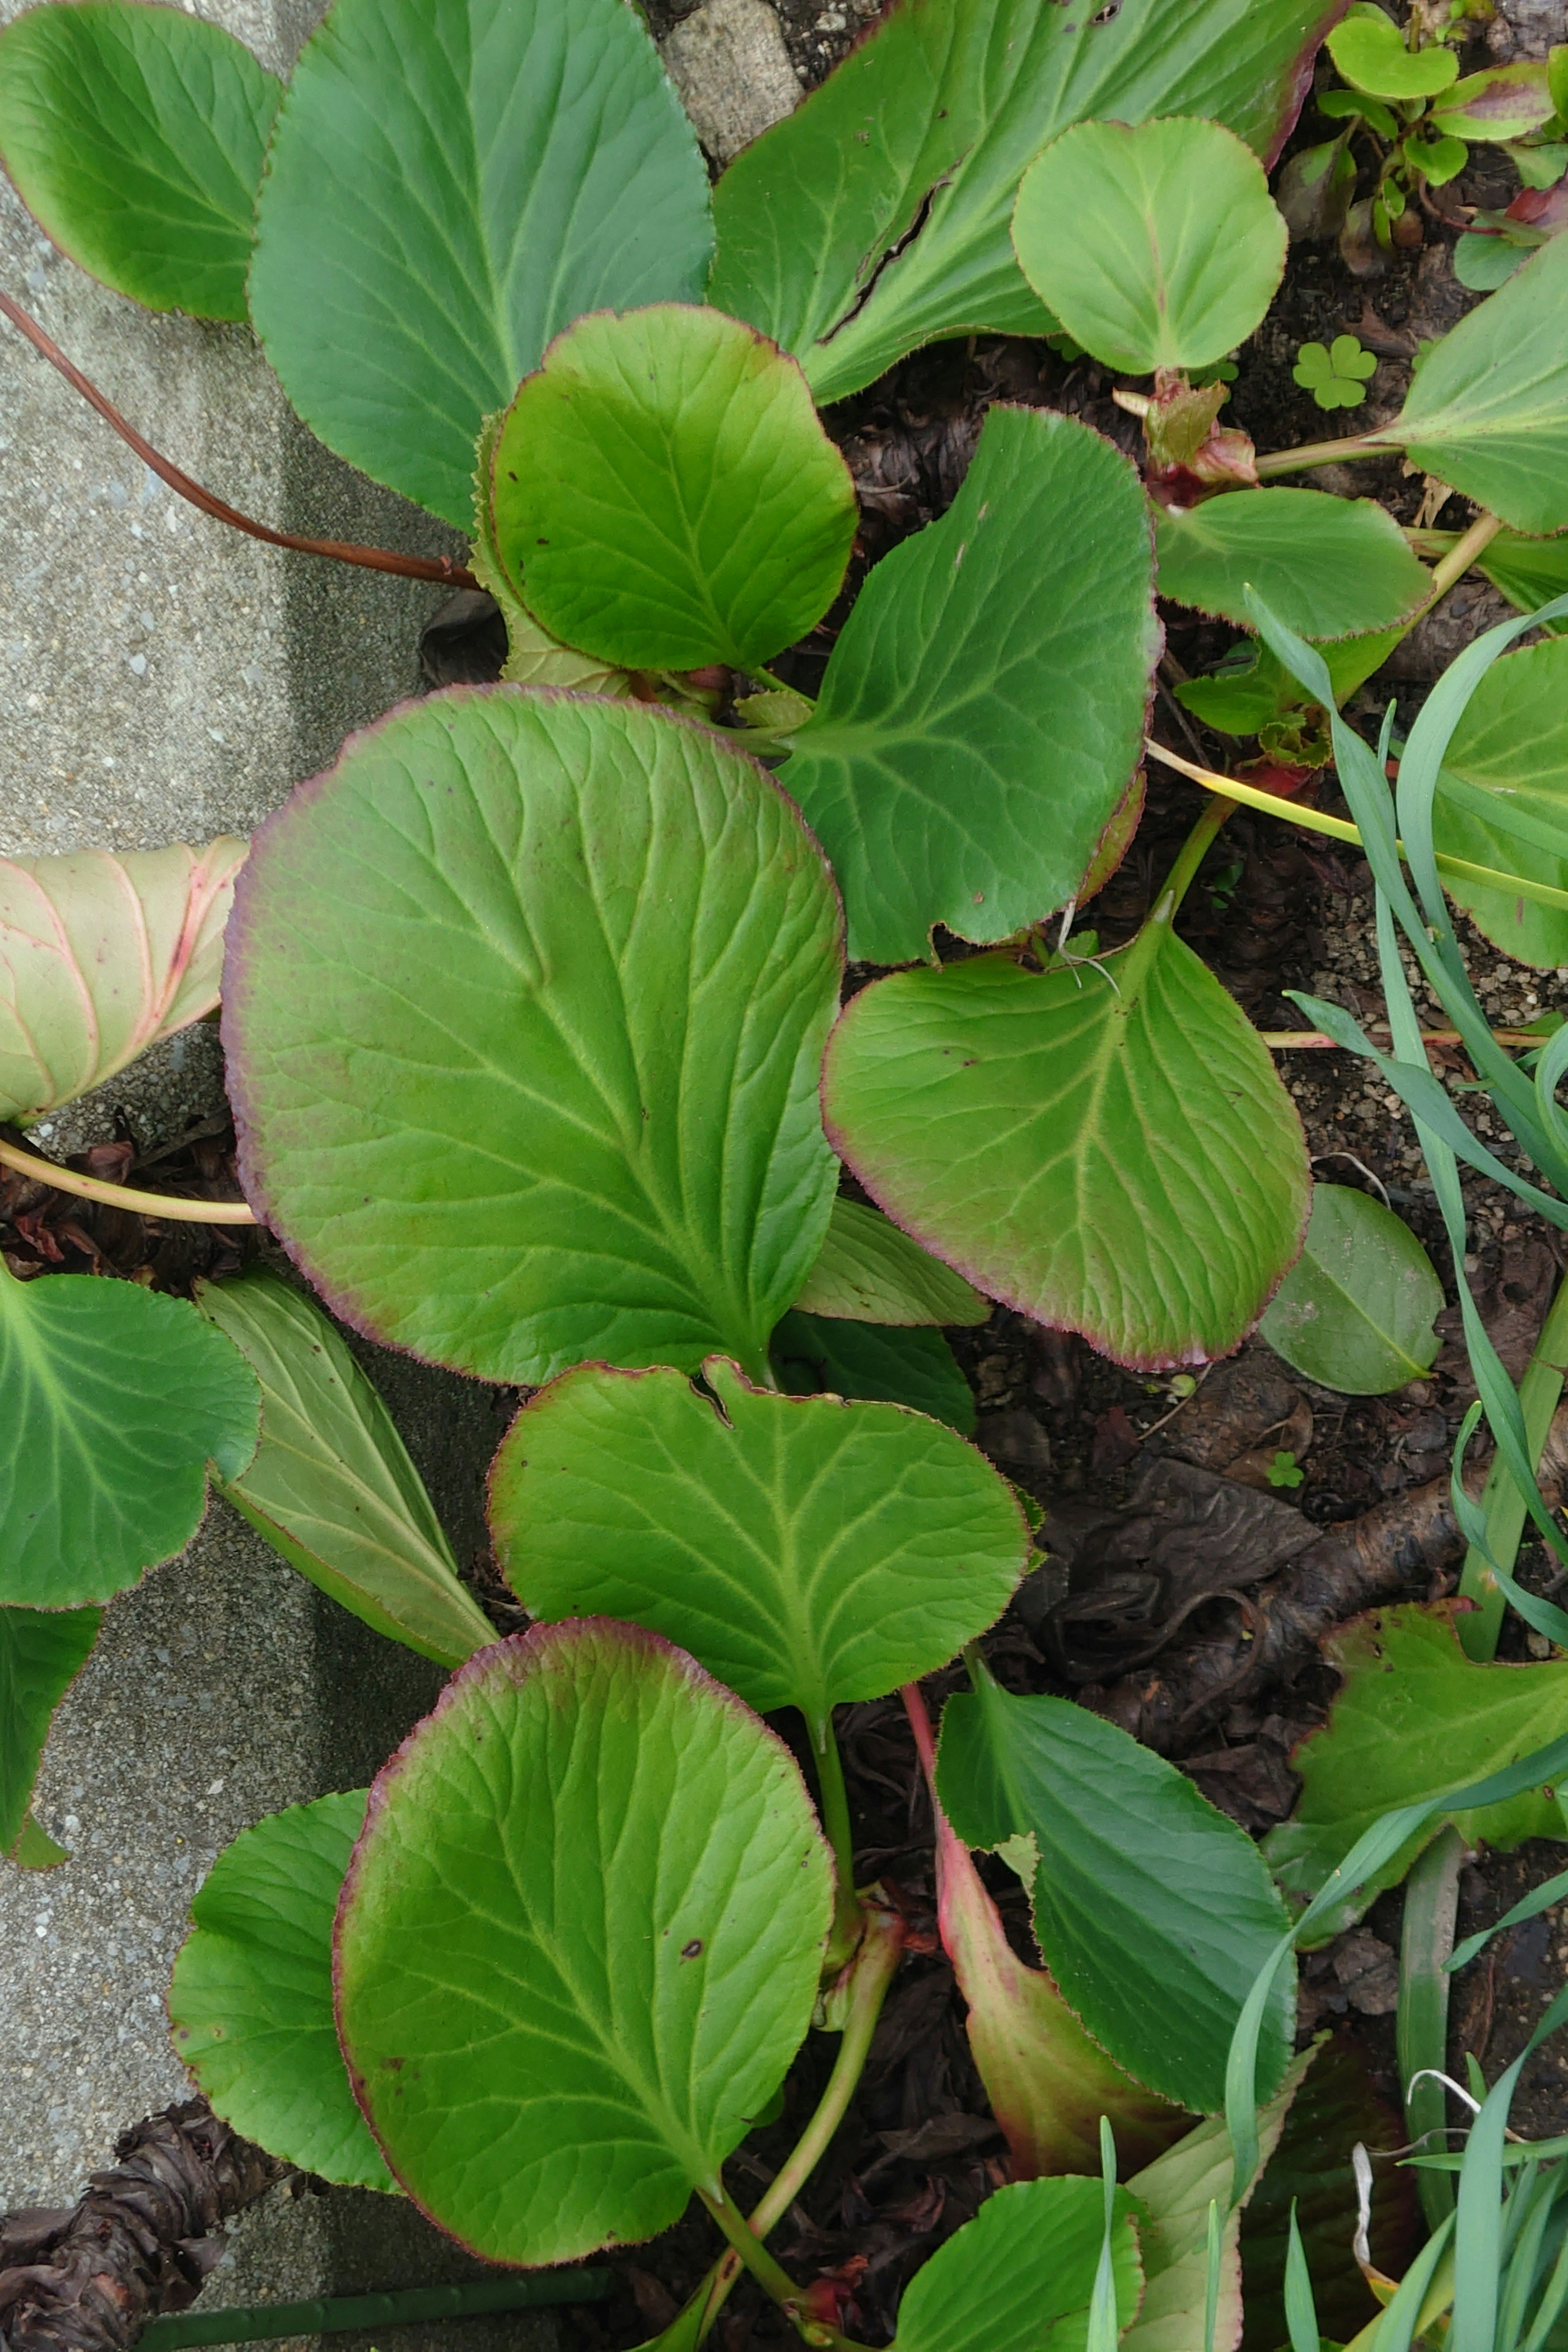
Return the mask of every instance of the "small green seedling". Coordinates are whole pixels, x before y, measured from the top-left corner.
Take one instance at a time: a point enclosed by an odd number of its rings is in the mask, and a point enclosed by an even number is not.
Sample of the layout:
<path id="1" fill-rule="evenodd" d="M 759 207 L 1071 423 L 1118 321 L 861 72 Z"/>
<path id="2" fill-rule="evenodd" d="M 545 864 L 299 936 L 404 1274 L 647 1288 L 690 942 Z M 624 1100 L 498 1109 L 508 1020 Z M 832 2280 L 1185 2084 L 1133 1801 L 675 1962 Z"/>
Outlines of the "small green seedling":
<path id="1" fill-rule="evenodd" d="M 1300 1486 L 1304 1481 L 1305 1474 L 1298 1465 L 1294 1451 L 1280 1448 L 1274 1454 L 1267 1473 L 1270 1487 L 1291 1489 Z"/>
<path id="2" fill-rule="evenodd" d="M 1365 400 L 1366 383 L 1376 370 L 1376 358 L 1363 349 L 1356 336 L 1346 332 L 1336 337 L 1331 346 L 1311 341 L 1301 343 L 1292 373 L 1296 383 L 1311 390 L 1315 403 L 1324 410 L 1359 406 Z"/>

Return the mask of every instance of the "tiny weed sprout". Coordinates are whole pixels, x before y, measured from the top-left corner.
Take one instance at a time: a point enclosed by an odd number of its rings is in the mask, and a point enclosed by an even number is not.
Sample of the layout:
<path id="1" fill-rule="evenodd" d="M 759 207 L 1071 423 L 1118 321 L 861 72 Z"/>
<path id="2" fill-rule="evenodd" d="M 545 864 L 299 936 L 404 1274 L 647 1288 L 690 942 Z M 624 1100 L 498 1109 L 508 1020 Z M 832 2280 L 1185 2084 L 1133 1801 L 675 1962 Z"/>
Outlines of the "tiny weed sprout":
<path id="1" fill-rule="evenodd" d="M 38 0 L 0 30 L 0 160 L 41 231 L 119 297 L 251 334 L 324 447 L 469 541 L 465 562 L 278 533 L 180 472 L 4 291 L 4 317 L 182 499 L 282 549 L 459 588 L 493 634 L 492 666 L 384 713 L 285 795 L 250 838 L 0 861 L 0 1854 L 17 1870 L 67 1868 L 37 1787 L 50 1722 L 119 1597 L 184 1548 L 214 1492 L 328 1597 L 450 1678 L 374 1779 L 251 1823 L 200 1884 L 168 1992 L 174 2045 L 207 2103 L 262 2165 L 407 2200 L 471 2253 L 531 2275 L 700 2229 L 684 2307 L 650 2278 L 665 2352 L 798 2337 L 819 2352 L 1237 2352 L 1555 2350 L 1568 2293 L 1567 2141 L 1510 2129 L 1521 2068 L 1568 2007 L 1561 1992 L 1449 2146 L 1446 2028 L 1465 1851 L 1564 1835 L 1568 1616 L 1517 1557 L 1527 1525 L 1563 1566 L 1564 1289 L 1520 1346 L 1479 1281 L 1477 1181 L 1545 1230 L 1568 1232 L 1568 1034 L 1553 1003 L 1505 1028 L 1477 957 L 1568 971 L 1568 53 L 1465 68 L 1473 9 L 1272 0 L 902 0 L 713 182 L 642 15 L 622 0 L 331 0 L 284 87 L 218 24 L 142 0 Z M 1294 383 L 1367 429 L 1261 450 L 1246 426 L 1255 337 L 1282 341 L 1292 239 L 1331 239 L 1363 278 L 1460 222 L 1434 205 L 1484 142 L 1521 187 L 1458 236 L 1458 322 L 1376 386 L 1377 322 L 1299 344 Z M 45 1158 L 46 1121 L 182 1028 L 219 1017 L 242 1199 L 189 1200 Z M 1255 849 L 1217 840 L 1241 804 L 1348 895 L 1364 859 L 1378 991 L 1289 995 L 1306 1028 L 1266 1033 L 1215 965 L 1255 883 Z M 508 1416 L 489 1472 L 486 1578 L 466 1570 L 359 1351 L 363 1338 L 489 1385 Z M 1298 2045 L 1297 1966 L 1408 1879 L 1397 2000 L 1403 2124 L 1344 2041 Z M 1415 1136 L 1433 1216 L 1335 1140 L 1314 1160 L 1279 1054 L 1336 1055 Z M 1132 1501 L 1057 1489 L 1044 1428 L 987 1370 L 996 1334 L 1028 1335 L 1037 1399 L 1089 1348 L 1125 1375 L 1085 1449 Z M 233 1231 L 228 1256 L 142 1281 L 67 1271 L 48 1192 Z M 871 480 L 889 371 L 1000 354 L 963 431 Z M 1394 1411 L 1424 1483 L 1354 1525 L 1313 1478 L 1314 1406 L 1349 1429 Z M 1420 698 L 1378 676 L 1474 568 L 1510 607 Z M 1313 1663 L 1320 1632 L 1339 1696 L 1289 1729 L 1300 1801 L 1261 1807 L 1268 1659 Z M 0 2345 L 88 2347 L 43 2328 L 62 2216 L 34 2213 L 0 2284 Z M 952 1973 L 963 2020 L 916 2106 L 866 2106 Z M 167 2248 L 102 2344 L 174 2346 L 190 2279 Z M 905 2155 L 963 2147 L 970 2171 L 877 2221 L 864 2185 Z M 850 1769 L 871 1725 L 904 1843 L 866 1837 Z M 1470 1373 L 1457 1444 L 1432 1404 L 1451 1298 Z M 841 2246 L 798 2204 L 832 2148 Z"/>

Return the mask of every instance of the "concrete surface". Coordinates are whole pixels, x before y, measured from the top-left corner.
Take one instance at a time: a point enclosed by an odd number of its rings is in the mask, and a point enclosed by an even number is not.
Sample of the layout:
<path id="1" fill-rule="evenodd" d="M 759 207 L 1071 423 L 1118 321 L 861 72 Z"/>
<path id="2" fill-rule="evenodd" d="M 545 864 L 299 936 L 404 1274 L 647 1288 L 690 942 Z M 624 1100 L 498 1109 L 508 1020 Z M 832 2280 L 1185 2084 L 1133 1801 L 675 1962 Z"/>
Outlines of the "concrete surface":
<path id="1" fill-rule="evenodd" d="M 45 1758 L 37 1812 L 74 1859 L 50 1874 L 0 1869 L 0 2208 L 70 2201 L 127 2124 L 189 2089 L 167 2043 L 163 1995 L 193 1892 L 217 1850 L 242 1828 L 288 1802 L 363 1782 L 436 1696 L 439 1671 L 362 1627 L 291 1571 L 225 1507 L 216 1504 L 189 1551 L 112 1605 L 99 1647 L 61 1710 Z M 418 630 L 444 592 L 267 549 L 201 517 L 171 494 L 7 326 L 0 329 L 0 849 L 43 854 L 95 843 L 121 849 L 249 830 L 300 779 L 331 760 L 342 735 L 414 688 Z M 435 552 L 457 547 L 449 532 L 337 465 L 295 422 L 247 330 L 151 316 L 86 278 L 46 243 L 7 186 L 0 186 L 0 280 L 161 449 L 242 509 L 280 527 Z M 447 2279 L 475 2270 L 399 2200 L 342 2194 L 270 2201 L 241 2227 L 205 2299 L 219 2305 Z M 502 1424 L 492 1391 L 384 1358 L 377 1370 L 461 1554 L 479 1539 L 479 1479 Z M 56 1146 L 106 1132 L 120 1104 L 146 1140 L 163 1139 L 217 1100 L 222 1078 L 214 1033 L 197 1029 L 173 1042 L 40 1134 Z M 316 10 L 300 0 L 214 0 L 208 11 L 284 71 Z M 552 2344 L 553 2321 L 522 2316 L 397 2335 L 387 2352 Z"/>
<path id="2" fill-rule="evenodd" d="M 794 110 L 803 93 L 776 16 L 764 0 L 704 0 L 704 5 L 675 25 L 662 43 L 664 60 L 704 147 L 715 163 L 724 165 L 750 142 Z"/>

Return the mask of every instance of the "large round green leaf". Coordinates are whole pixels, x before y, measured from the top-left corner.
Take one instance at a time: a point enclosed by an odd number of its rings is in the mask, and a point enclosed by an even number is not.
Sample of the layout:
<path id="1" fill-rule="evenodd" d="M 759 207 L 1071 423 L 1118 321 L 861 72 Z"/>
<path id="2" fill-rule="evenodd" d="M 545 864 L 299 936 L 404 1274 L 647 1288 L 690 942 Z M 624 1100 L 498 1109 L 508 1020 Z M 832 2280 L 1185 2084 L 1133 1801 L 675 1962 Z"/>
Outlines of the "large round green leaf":
<path id="1" fill-rule="evenodd" d="M 29 1807 L 46 1738 L 54 1711 L 91 1651 L 103 1614 L 99 1609 L 38 1610 L 0 1605 L 0 1858 L 16 1859 L 30 1824 Z M 44 1834 L 32 1824 L 35 1841 Z"/>
<path id="2" fill-rule="evenodd" d="M 878 1697 L 942 1665 L 999 1617 L 1027 1562 L 1029 1532 L 1005 1481 L 951 1429 L 895 1405 L 780 1396 L 753 1390 L 729 1363 L 714 1358 L 702 1369 L 711 1399 L 676 1371 L 622 1373 L 587 1365 L 556 1381 L 523 1407 L 498 1454 L 490 1488 L 491 1526 L 503 1570 L 531 1615 L 546 1620 L 595 1614 L 630 1619 L 676 1641 L 760 1712 L 794 1705 L 820 1735 L 836 1703 Z"/>
<path id="3" fill-rule="evenodd" d="M 710 248 L 710 203 L 701 156 L 637 9 L 614 0 L 337 0 L 304 47 L 279 113 L 260 198 L 249 298 L 256 327 L 295 407 L 331 449 L 465 530 L 470 524 L 474 446 L 484 417 L 505 404 L 553 336 L 587 310 L 701 297 Z"/>
<path id="4" fill-rule="evenodd" d="M 952 2235 L 914 2274 L 899 2305 L 897 2341 L 901 2352 L 1082 2352 L 1106 2229 L 1103 2186 L 1093 2179 L 1072 2177 L 1013 2182 L 987 2197 L 978 2214 Z M 1110 2244 L 1115 2311 L 1111 2336 L 1127 2327 L 1137 2312 L 1142 2283 L 1133 2200 L 1118 2189 L 1112 2209 Z"/>
<path id="5" fill-rule="evenodd" d="M 1295 632 L 1321 641 L 1383 630 L 1413 614 L 1431 593 L 1431 580 L 1390 514 L 1371 499 L 1350 500 L 1306 489 L 1271 488 L 1240 490 L 1208 499 L 1189 509 L 1156 509 L 1157 583 L 1162 596 L 1249 628 L 1255 625 L 1244 593 L 1250 585 Z"/>
<path id="6" fill-rule="evenodd" d="M 209 1458 L 224 1475 L 237 1475 L 257 1448 L 260 1403 L 255 1378 L 237 1349 L 186 1302 L 108 1277 L 48 1276 L 20 1282 L 0 1261 L 0 1395 L 5 1401 L 5 1443 L 0 1447 L 0 1603 L 55 1609 L 100 1602 L 135 1582 L 144 1569 L 180 1551 L 201 1522 Z"/>
<path id="7" fill-rule="evenodd" d="M 628 667 L 686 669 L 718 661 L 752 669 L 807 632 L 834 600 L 847 565 L 858 510 L 846 462 L 823 431 L 799 367 L 768 341 L 716 310 L 666 303 L 618 318 L 604 313 L 584 320 L 551 346 L 539 371 L 523 382 L 499 434 L 492 467 L 496 546 L 514 590 L 549 630 L 569 645 Z"/>
<path id="8" fill-rule="evenodd" d="M 1032 974 L 1002 955 L 892 975 L 859 993 L 843 1014 L 827 1048 L 824 1098 L 830 1134 L 864 1186 L 904 1228 L 997 1297 L 1047 1324 L 1079 1330 L 1118 1361 L 1150 1367 L 1204 1360 L 1232 1349 L 1256 1320 L 1298 1249 L 1308 1210 L 1308 1168 L 1300 1122 L 1265 1048 L 1229 994 L 1170 929 L 1168 908 L 1097 972 L 1060 969 Z"/>
<path id="9" fill-rule="evenodd" d="M 1346 1394 L 1379 1394 L 1401 1388 L 1428 1372 L 1439 1349 L 1433 1319 L 1445 1304 L 1442 1286 L 1423 1246 L 1401 1219 L 1376 1199 L 1348 1187 L 1319 1183 L 1315 1188 L 1303 1252 L 1268 1307 L 1261 1327 L 1262 1336 L 1287 1362 L 1308 1378 Z"/>
<path id="10" fill-rule="evenodd" d="M 1213 1806 L 1178 1769 L 1087 1708 L 1054 1696 L 1010 1695 L 981 1666 L 972 1694 L 951 1697 L 942 1717 L 938 1792 L 956 1832 L 970 1845 L 994 1848 L 1016 1836 L 1034 1838 L 1036 1864 L 1031 1887 L 1035 1929 L 1047 1967 L 1089 2031 L 1137 2080 L 1196 2113 L 1223 2107 L 1228 2050 L 1247 1997 L 1289 1922 L 1253 1839 Z M 1284 2070 L 1294 2026 L 1294 1984 L 1283 1971 L 1266 2015 L 1259 2060 L 1262 2090 L 1271 2095 Z"/>
<path id="11" fill-rule="evenodd" d="M 1568 889 L 1568 636 L 1556 635 L 1500 657 L 1483 676 L 1465 709 L 1444 756 L 1433 812 L 1434 839 L 1441 851 L 1497 870 L 1521 874 Z M 1544 969 L 1568 962 L 1568 914 L 1511 893 L 1445 878 L 1451 898 L 1500 949 L 1518 961 Z"/>
<path id="12" fill-rule="evenodd" d="M 1044 150 L 1021 180 L 1012 226 L 1013 245 L 1026 279 L 1068 334 L 1106 364 L 1131 374 L 1209 364 L 1246 340 L 1263 318 L 1283 273 L 1288 235 L 1257 154 L 1217 121 L 1171 117 L 1131 125 L 1119 121 L 1079 122 Z"/>
<path id="13" fill-rule="evenodd" d="M 168 1998 L 174 2045 L 216 2114 L 270 2153 L 335 2183 L 391 2191 L 395 2186 L 356 2105 L 340 2051 L 333 2013 L 331 1931 L 345 1870 L 364 1819 L 366 1792 L 361 1789 L 290 1808 L 243 1832 L 216 1860 L 192 1905 L 193 1929 L 175 1962 Z"/>
<path id="14" fill-rule="evenodd" d="M 837 642 L 813 716 L 796 733 L 783 778 L 827 851 L 845 896 L 851 955 L 887 964 L 922 958 L 938 922 L 966 940 L 994 941 L 1065 903 L 1077 890 L 1139 764 L 1151 675 L 1159 654 L 1147 505 L 1133 468 L 1107 441 L 1075 421 L 1048 412 L 1002 406 L 991 409 L 965 479 L 948 514 L 886 557 L 869 575 Z"/>
<path id="15" fill-rule="evenodd" d="M 0 34 L 0 158 L 33 215 L 67 254 L 104 283 L 155 310 L 178 310 L 206 318 L 243 320 L 257 187 L 281 86 L 229 32 L 179 7 L 100 0 L 55 5 L 29 7 Z"/>
<path id="16" fill-rule="evenodd" d="M 1411 463 L 1489 509 L 1522 534 L 1552 533 L 1568 528 L 1568 236 L 1555 236 L 1439 342 L 1417 372 L 1398 421 L 1376 436 L 1403 446 Z"/>
<path id="17" fill-rule="evenodd" d="M 776 2092 L 810 2021 L 832 1905 L 832 1865 L 795 1763 L 774 1736 L 689 1658 L 642 1629 L 594 1620 L 512 1638 L 468 1664 L 377 1780 L 340 1910 L 336 1941 L 339 2029 L 362 2104 L 398 2179 L 429 2216 L 487 2258 L 531 2265 L 569 2261 L 611 2242 L 645 2239 L 679 2219 L 694 2189 L 721 2193 L 720 2167 Z"/>
<path id="18" fill-rule="evenodd" d="M 841 1194 L 837 1196 L 820 1255 L 795 1304 L 803 1313 L 895 1326 L 973 1326 L 986 1321 L 991 1304 L 939 1259 L 932 1258 L 880 1213 Z"/>
<path id="19" fill-rule="evenodd" d="M 586 1358 L 696 1368 L 716 1348 L 761 1370 L 770 1331 L 806 1279 L 829 1217 L 835 1174 L 817 1109 L 816 1074 L 841 971 L 832 879 L 794 809 L 760 768 L 713 733 L 648 706 L 500 688 L 455 690 L 393 716 L 353 742 L 338 768 L 301 788 L 258 835 L 231 929 L 225 1021 L 247 1189 L 337 1312 L 374 1335 L 482 1377 L 537 1383 Z"/>

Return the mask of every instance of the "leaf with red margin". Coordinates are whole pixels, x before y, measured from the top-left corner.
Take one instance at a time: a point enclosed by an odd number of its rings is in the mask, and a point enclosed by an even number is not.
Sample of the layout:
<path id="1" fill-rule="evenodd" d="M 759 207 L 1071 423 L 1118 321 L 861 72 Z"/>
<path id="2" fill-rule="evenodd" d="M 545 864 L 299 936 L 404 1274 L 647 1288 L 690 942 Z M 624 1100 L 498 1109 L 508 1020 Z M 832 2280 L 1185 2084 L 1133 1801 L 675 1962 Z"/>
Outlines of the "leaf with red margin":
<path id="1" fill-rule="evenodd" d="M 721 2167 L 775 2093 L 809 2025 L 831 1913 L 833 1867 L 796 1764 L 777 1737 L 684 1654 L 641 1629 L 592 1618 L 514 1637 L 470 1660 L 377 1778 L 343 1891 L 334 1941 L 339 2030 L 358 2097 L 394 2172 L 424 2212 L 478 2253 L 525 2266 L 559 2263 L 654 2234 L 679 2219 L 693 2191 L 721 2192 Z"/>

